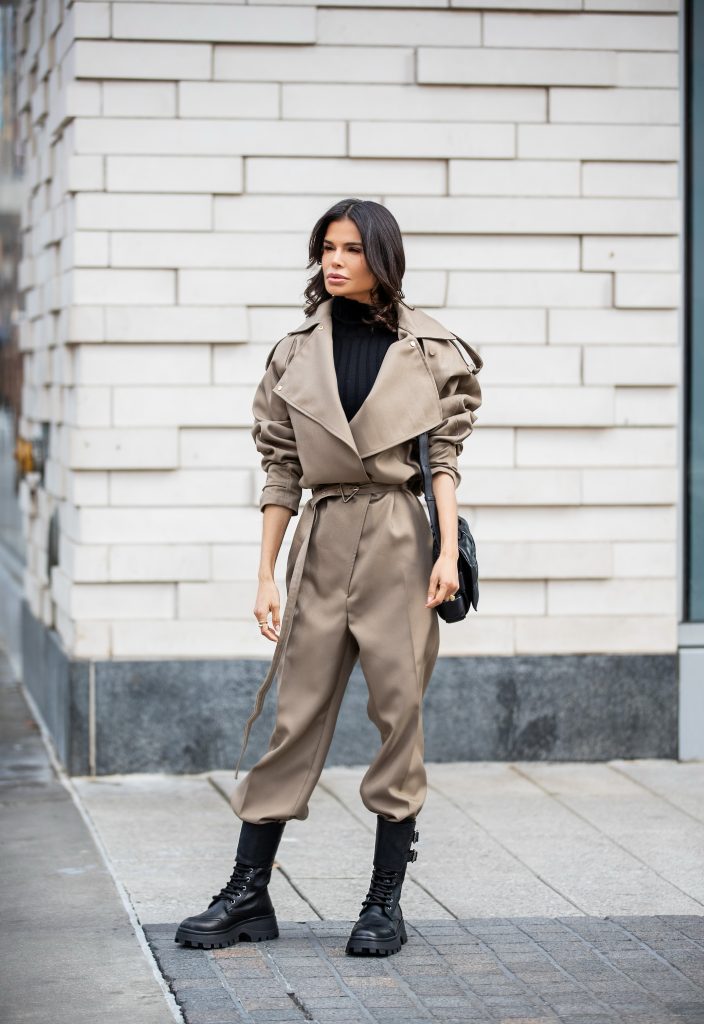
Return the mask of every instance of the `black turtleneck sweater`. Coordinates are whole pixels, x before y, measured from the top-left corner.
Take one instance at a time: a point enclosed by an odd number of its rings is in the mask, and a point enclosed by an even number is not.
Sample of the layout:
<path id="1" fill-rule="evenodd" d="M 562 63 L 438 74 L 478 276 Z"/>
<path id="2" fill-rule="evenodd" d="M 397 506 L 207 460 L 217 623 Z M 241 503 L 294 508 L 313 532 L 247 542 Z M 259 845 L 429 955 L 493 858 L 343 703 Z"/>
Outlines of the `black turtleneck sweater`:
<path id="1" fill-rule="evenodd" d="M 363 318 L 370 319 L 372 306 L 340 295 L 333 297 L 332 306 L 333 348 L 335 366 L 341 403 L 349 422 L 363 403 L 372 388 L 389 345 L 397 339 L 397 333 L 380 324 L 364 324 Z"/>

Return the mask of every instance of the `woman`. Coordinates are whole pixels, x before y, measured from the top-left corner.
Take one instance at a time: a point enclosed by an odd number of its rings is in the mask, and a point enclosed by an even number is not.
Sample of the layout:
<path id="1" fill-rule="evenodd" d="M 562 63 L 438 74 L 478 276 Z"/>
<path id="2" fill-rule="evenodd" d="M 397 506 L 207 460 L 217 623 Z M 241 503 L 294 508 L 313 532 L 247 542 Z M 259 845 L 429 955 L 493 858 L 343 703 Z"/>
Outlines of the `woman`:
<path id="1" fill-rule="evenodd" d="M 385 955 L 399 951 L 407 936 L 399 903 L 407 861 L 415 859 L 416 819 L 426 797 L 421 703 L 439 651 L 439 627 L 435 608 L 457 592 L 457 460 L 482 400 L 476 374 L 483 364 L 478 354 L 459 338 L 464 358 L 449 331 L 427 314 L 401 301 L 405 260 L 400 229 L 390 211 L 376 202 L 348 199 L 336 204 L 319 219 L 310 236 L 308 267 L 321 267 L 306 287 L 306 320 L 272 347 L 253 404 L 253 437 L 267 475 L 260 499 L 263 521 L 259 584 L 254 611 L 262 635 L 278 644 L 245 730 L 244 744 L 280 662 L 276 721 L 268 750 L 232 792 L 231 806 L 242 822 L 233 875 L 203 913 L 181 922 L 175 940 L 209 949 L 239 940 L 275 939 L 279 932 L 267 885 L 286 820 L 308 816 L 308 801 L 320 776 L 351 670 L 359 657 L 369 691 L 368 714 L 380 731 L 381 746 L 363 778 L 360 791 L 363 804 L 376 816 L 376 840 L 371 883 L 346 948 L 349 953 Z M 423 492 L 415 437 L 428 430 L 430 463 L 441 532 L 441 551 L 435 563 L 427 514 L 417 496 Z M 313 488 L 293 537 L 286 570 L 287 604 L 281 624 L 279 591 L 274 581 L 275 564 L 290 517 L 298 515 L 303 487 Z"/>

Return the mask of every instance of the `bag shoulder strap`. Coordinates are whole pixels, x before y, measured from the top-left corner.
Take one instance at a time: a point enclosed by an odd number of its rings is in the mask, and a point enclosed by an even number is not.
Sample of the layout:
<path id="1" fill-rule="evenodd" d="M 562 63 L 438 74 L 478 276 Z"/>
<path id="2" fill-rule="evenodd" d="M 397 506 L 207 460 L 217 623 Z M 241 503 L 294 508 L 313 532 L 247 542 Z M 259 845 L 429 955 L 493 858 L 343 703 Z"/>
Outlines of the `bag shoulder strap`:
<path id="1" fill-rule="evenodd" d="M 429 463 L 429 456 L 428 431 L 418 434 L 420 463 L 423 480 L 423 486 L 425 501 L 428 510 L 435 554 L 436 558 L 440 548 L 440 531 L 436 500 L 432 488 L 432 475 Z"/>
<path id="2" fill-rule="evenodd" d="M 430 525 L 433 538 L 434 554 L 436 558 L 440 548 L 440 529 L 436 501 L 432 487 L 432 475 L 429 462 L 429 447 L 428 432 L 426 431 L 418 435 L 419 459 L 422 475 L 424 496 L 429 515 Z M 417 338 L 421 348 L 425 354 L 423 339 Z"/>

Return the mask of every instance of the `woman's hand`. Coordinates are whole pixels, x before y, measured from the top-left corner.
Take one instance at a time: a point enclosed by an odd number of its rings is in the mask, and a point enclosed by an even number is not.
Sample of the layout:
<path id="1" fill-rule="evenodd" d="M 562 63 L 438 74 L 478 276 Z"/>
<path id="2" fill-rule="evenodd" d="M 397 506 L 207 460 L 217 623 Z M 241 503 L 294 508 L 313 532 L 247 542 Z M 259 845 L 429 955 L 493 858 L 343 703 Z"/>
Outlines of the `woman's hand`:
<path id="1" fill-rule="evenodd" d="M 255 601 L 254 614 L 258 623 L 268 623 L 261 626 L 261 635 L 277 643 L 280 629 L 280 597 L 278 588 L 273 579 L 260 580 Z M 271 626 L 268 621 L 270 611 L 272 618 Z"/>
<path id="2" fill-rule="evenodd" d="M 278 642 L 280 627 L 280 600 L 279 591 L 274 580 L 275 564 L 287 526 L 293 514 L 290 507 L 279 505 L 273 502 L 267 502 L 263 507 L 262 543 L 258 576 L 258 587 L 254 609 L 254 614 L 262 635 L 274 642 Z M 273 617 L 270 625 L 268 619 L 270 612 Z"/>
<path id="3" fill-rule="evenodd" d="M 434 565 L 431 574 L 426 607 L 435 607 L 456 593 L 459 589 L 459 578 L 457 562 L 457 554 L 441 553 Z"/>

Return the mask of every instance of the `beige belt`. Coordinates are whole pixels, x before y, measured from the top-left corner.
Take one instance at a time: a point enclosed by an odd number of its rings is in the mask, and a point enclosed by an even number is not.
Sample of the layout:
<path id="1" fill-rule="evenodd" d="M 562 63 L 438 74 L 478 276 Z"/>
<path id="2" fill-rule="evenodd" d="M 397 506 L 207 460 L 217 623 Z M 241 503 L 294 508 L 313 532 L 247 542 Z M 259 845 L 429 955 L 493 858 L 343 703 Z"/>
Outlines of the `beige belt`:
<path id="1" fill-rule="evenodd" d="M 329 497 L 341 497 L 344 503 L 357 493 L 380 492 L 390 490 L 410 490 L 407 484 L 366 482 L 357 484 L 347 484 L 339 483 L 314 487 L 312 495 L 306 504 L 313 506 L 313 514 L 304 530 L 301 545 L 295 562 L 287 595 L 286 605 L 274 654 L 268 671 L 257 692 L 253 710 L 245 725 L 242 746 L 235 770 L 235 778 L 237 778 L 242 758 L 246 749 L 251 728 L 263 708 L 264 700 L 274 678 L 285 648 L 289 636 L 309 542 L 319 500 Z"/>

